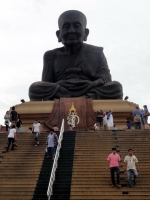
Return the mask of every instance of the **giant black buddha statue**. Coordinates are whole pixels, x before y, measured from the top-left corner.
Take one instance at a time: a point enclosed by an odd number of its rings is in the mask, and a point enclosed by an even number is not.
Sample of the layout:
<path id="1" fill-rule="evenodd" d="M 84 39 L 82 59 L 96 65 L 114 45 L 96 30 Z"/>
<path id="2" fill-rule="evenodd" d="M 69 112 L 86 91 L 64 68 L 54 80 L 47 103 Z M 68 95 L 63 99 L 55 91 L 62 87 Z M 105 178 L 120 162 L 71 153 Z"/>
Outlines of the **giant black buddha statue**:
<path id="1" fill-rule="evenodd" d="M 79 97 L 84 96 L 88 98 L 97 99 L 122 99 L 123 94 L 122 90 L 122 86 L 119 82 L 111 80 L 111 76 L 110 71 L 108 67 L 107 61 L 103 52 L 103 48 L 83 43 L 83 41 L 86 41 L 90 30 L 86 28 L 87 20 L 84 14 L 78 11 L 71 10 L 65 12 L 61 14 L 58 20 L 59 29 L 56 33 L 58 40 L 58 42 L 62 42 L 63 47 L 48 51 L 44 55 L 44 63 L 42 77 L 42 81 L 39 81 L 32 84 L 29 89 L 29 96 L 31 101 L 50 100 L 56 99 L 62 97 Z"/>

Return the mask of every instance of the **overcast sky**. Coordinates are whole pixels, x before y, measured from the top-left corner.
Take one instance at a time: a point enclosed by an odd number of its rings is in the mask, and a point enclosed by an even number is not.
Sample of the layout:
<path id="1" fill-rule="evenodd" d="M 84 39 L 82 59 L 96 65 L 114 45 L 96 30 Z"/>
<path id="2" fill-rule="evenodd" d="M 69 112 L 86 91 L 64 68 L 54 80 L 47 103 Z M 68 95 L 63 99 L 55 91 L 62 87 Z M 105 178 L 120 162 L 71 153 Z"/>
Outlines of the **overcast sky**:
<path id="1" fill-rule="evenodd" d="M 20 103 L 21 98 L 26 100 L 24 101 L 29 101 L 28 94 L 28 89 L 31 83 L 41 80 L 41 76 L 43 65 L 43 55 L 45 51 L 62 46 L 58 42 L 55 33 L 58 28 L 57 22 L 60 14 L 67 10 L 81 10 L 87 17 L 87 27 L 91 30 L 86 43 L 104 47 L 104 52 L 107 59 L 113 80 L 119 81 L 123 86 L 124 97 L 129 95 L 129 101 L 139 104 L 142 109 L 143 104 L 147 104 L 150 110 L 150 91 L 149 87 L 150 73 L 150 0 L 79 0 L 0 0 L 0 124 L 4 124 L 4 114 L 12 106 Z"/>

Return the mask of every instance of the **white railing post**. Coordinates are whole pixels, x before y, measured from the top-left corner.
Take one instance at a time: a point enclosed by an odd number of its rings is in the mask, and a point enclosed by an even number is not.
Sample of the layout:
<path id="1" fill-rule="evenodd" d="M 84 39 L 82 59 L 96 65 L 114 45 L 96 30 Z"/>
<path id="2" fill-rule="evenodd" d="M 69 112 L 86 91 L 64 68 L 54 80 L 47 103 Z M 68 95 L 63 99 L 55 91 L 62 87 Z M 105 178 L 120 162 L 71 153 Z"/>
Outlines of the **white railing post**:
<path id="1" fill-rule="evenodd" d="M 58 143 L 56 151 L 54 160 L 52 169 L 50 178 L 48 187 L 47 194 L 48 200 L 50 200 L 50 198 L 52 194 L 53 190 L 52 192 L 53 183 L 55 179 L 55 175 L 58 164 L 59 152 L 60 152 L 61 144 L 63 138 L 64 128 L 64 120 L 63 118 L 62 123 L 59 136 Z"/>

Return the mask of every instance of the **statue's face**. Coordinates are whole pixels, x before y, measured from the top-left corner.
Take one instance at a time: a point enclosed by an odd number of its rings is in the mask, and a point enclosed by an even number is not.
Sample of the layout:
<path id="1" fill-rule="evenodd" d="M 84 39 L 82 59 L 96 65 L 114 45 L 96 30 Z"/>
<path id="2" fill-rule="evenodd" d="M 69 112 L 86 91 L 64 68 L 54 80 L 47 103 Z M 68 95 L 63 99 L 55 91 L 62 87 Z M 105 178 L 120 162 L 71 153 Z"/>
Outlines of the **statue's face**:
<path id="1" fill-rule="evenodd" d="M 86 29 L 86 20 L 84 16 L 78 15 L 77 13 L 73 13 L 71 14 L 65 15 L 60 18 L 59 23 L 59 31 L 56 33 L 59 40 L 60 41 L 65 45 L 68 46 L 72 45 L 79 44 L 83 43 L 84 40 L 85 42 L 88 35 L 88 29 Z"/>

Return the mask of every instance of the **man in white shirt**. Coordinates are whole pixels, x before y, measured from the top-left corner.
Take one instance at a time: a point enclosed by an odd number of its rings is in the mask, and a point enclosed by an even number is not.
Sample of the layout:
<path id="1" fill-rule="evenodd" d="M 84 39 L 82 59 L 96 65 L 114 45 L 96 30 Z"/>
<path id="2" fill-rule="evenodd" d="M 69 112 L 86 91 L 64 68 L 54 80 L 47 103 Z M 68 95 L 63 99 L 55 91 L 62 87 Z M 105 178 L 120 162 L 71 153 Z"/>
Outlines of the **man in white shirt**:
<path id="1" fill-rule="evenodd" d="M 9 149 L 9 148 L 12 142 L 12 145 L 11 150 L 14 150 L 16 135 L 16 130 L 15 125 L 12 125 L 12 127 L 9 131 L 8 138 L 8 145 L 6 151 L 7 153 Z"/>
<path id="2" fill-rule="evenodd" d="M 39 140 L 38 137 L 40 133 L 40 128 L 41 124 L 39 123 L 37 119 L 36 118 L 35 123 L 33 123 L 32 131 L 34 135 L 35 142 L 35 146 L 37 146 L 39 144 Z"/>
<path id="3" fill-rule="evenodd" d="M 48 151 L 48 157 L 47 158 L 51 157 L 53 160 L 55 156 L 55 152 L 58 141 L 58 137 L 56 133 L 55 134 L 53 129 L 50 129 L 50 132 L 48 136 L 47 142 L 48 148 L 47 147 Z"/>
<path id="4" fill-rule="evenodd" d="M 103 114 L 104 118 L 103 116 L 103 127 L 105 130 L 108 129 L 107 120 L 107 116 L 105 111 Z"/>
<path id="5" fill-rule="evenodd" d="M 131 149 L 128 150 L 128 154 L 129 155 L 125 156 L 124 163 L 125 161 L 124 170 L 125 171 L 127 171 L 127 178 L 129 185 L 129 187 L 132 187 L 134 183 L 135 185 L 136 183 L 136 179 L 138 175 L 139 168 L 138 165 L 138 161 L 135 155 L 133 155 L 133 150 Z M 135 174 L 134 175 L 134 178 L 132 183 L 131 177 L 131 173 Z"/>

